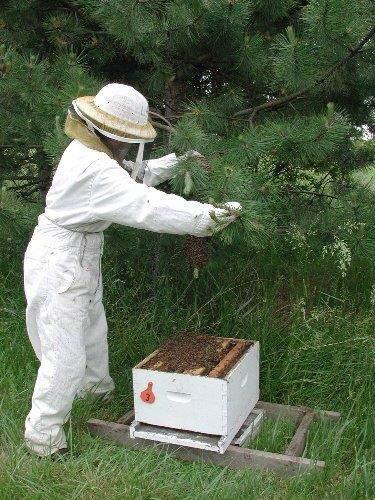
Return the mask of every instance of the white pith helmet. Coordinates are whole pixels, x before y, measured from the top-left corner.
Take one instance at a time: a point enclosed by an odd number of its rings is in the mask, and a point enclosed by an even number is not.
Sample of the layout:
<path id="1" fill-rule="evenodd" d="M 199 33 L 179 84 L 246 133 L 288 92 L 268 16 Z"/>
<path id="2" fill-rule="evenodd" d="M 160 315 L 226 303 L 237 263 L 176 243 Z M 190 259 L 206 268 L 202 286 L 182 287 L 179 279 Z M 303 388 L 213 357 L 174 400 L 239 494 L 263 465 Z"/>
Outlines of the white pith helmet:
<path id="1" fill-rule="evenodd" d="M 105 86 L 100 90 L 96 96 L 90 96 L 80 97 L 74 100 L 72 104 L 76 112 L 85 122 L 91 132 L 98 131 L 107 137 L 122 142 L 140 144 L 136 161 L 139 167 L 143 159 L 144 143 L 151 142 L 156 138 L 156 132 L 149 120 L 149 108 L 147 99 L 133 87 L 123 84 L 113 83 Z M 138 171 L 138 167 L 134 170 Z"/>

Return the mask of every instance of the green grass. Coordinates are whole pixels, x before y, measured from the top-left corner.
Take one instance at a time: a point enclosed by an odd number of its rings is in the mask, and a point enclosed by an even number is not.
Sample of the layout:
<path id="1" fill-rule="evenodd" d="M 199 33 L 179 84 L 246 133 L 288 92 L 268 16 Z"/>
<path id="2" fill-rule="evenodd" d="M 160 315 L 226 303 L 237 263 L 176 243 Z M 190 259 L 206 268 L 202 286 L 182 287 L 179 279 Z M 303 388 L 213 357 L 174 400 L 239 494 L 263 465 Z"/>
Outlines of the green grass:
<path id="1" fill-rule="evenodd" d="M 250 448 L 267 451 L 271 451 L 277 453 L 283 453 L 283 452 L 293 436 L 295 426 L 290 419 L 282 418 L 275 420 L 267 420 L 262 424 L 260 432 L 256 439 L 248 443 L 248 447 Z"/>
<path id="2" fill-rule="evenodd" d="M 22 444 L 24 419 L 28 411 L 37 369 L 37 363 L 25 333 L 22 281 L 22 255 L 34 225 L 38 207 L 12 203 L 10 210 L 0 212 L 0 491 L 0 498 L 112 498 L 173 499 L 214 498 L 294 498 L 374 498 L 374 422 L 371 418 L 374 402 L 374 313 L 362 297 L 368 297 L 368 284 L 375 282 L 373 270 L 363 273 L 355 267 L 345 283 L 332 278 L 330 270 L 290 261 L 269 249 L 265 254 L 242 255 L 237 248 L 216 249 L 213 261 L 198 281 L 194 281 L 182 257 L 181 240 L 117 228 L 111 229 L 106 236 L 104 275 L 106 304 L 110 330 L 111 371 L 117 386 L 116 400 L 108 406 L 94 401 L 77 401 L 67 430 L 72 451 L 70 456 L 63 464 L 40 459 L 27 455 Z M 130 451 L 89 435 L 85 423 L 88 418 L 116 419 L 131 407 L 131 367 L 174 332 L 188 329 L 204 329 L 214 334 L 256 339 L 261 342 L 261 397 L 265 400 L 283 403 L 302 404 L 344 413 L 339 424 L 314 423 L 308 439 L 306 456 L 325 460 L 327 464 L 325 471 L 291 478 L 249 470 L 237 472 L 200 463 L 186 464 L 157 451 L 147 452 Z M 294 430 L 290 421 L 282 419 L 275 423 L 267 422 L 251 447 L 277 452 L 282 451 Z M 162 248 L 158 271 L 154 272 L 155 248 Z"/>

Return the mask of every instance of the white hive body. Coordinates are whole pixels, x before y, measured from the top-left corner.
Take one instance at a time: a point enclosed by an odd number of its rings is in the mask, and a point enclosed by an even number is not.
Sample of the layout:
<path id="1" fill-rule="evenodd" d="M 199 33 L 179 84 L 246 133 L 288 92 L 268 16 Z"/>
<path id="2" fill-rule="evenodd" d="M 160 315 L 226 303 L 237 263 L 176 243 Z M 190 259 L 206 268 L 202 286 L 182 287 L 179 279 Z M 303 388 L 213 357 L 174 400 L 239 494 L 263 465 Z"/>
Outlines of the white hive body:
<path id="1" fill-rule="evenodd" d="M 223 453 L 232 441 L 251 412 L 259 399 L 259 342 L 253 342 L 223 378 L 159 371 L 142 367 L 148 358 L 133 369 L 133 383 L 135 420 L 131 427 L 131 436 L 217 451 Z"/>

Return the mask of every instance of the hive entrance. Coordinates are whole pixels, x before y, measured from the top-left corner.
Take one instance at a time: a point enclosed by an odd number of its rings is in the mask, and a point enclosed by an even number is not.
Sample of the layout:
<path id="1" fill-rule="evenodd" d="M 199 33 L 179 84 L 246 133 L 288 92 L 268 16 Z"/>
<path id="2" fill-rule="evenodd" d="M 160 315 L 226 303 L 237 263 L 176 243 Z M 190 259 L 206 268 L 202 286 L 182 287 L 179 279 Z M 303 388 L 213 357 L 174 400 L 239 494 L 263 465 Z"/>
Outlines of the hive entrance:
<path id="1" fill-rule="evenodd" d="M 240 340 L 223 338 L 202 334 L 183 333 L 167 342 L 139 365 L 138 368 L 167 372 L 181 373 L 214 377 L 224 377 L 236 363 L 244 353 L 252 344 L 252 342 Z"/>

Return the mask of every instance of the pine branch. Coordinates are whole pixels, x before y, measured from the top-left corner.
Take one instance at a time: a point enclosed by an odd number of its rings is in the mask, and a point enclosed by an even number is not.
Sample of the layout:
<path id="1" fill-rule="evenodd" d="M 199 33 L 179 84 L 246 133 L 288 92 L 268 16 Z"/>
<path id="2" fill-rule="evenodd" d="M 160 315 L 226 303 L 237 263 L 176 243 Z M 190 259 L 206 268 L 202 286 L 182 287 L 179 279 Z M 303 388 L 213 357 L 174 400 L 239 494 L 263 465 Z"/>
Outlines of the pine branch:
<path id="1" fill-rule="evenodd" d="M 326 197 L 332 199 L 338 200 L 339 198 L 335 196 L 325 193 L 317 191 L 312 191 L 297 189 L 287 189 L 287 193 L 290 194 L 305 194 L 313 196 L 322 197 Z"/>
<path id="2" fill-rule="evenodd" d="M 181 31 L 186 32 L 187 29 L 196 25 L 197 22 L 204 16 L 205 12 L 203 12 L 197 16 L 191 21 L 184 26 L 178 26 L 174 28 L 170 28 L 166 31 L 168 35 L 172 33 Z"/>
<path id="3" fill-rule="evenodd" d="M 36 192 L 40 190 L 39 184 L 30 190 L 26 192 L 22 192 L 20 193 L 23 198 L 26 199 Z"/>
<path id="4" fill-rule="evenodd" d="M 323 12 L 322 26 L 324 33 L 327 39 L 331 41 L 337 45 L 341 48 L 343 48 L 343 46 L 341 42 L 338 38 L 334 37 L 330 34 L 328 29 L 327 26 L 327 19 L 330 7 L 330 0 L 325 0 Z"/>
<path id="5" fill-rule="evenodd" d="M 249 122 L 252 122 L 259 111 L 278 108 L 300 97 L 303 97 L 316 87 L 317 87 L 323 83 L 339 69 L 343 66 L 353 57 L 358 54 L 361 50 L 371 39 L 375 34 L 375 25 L 357 44 L 357 45 L 349 49 L 347 54 L 330 68 L 319 78 L 315 82 L 301 90 L 277 99 L 272 100 L 257 106 L 249 108 L 236 112 L 232 117 L 237 117 L 250 114 Z"/>
<path id="6" fill-rule="evenodd" d="M 0 149 L 7 149 L 14 148 L 18 148 L 21 146 L 31 149 L 36 148 L 43 148 L 43 146 L 39 144 L 34 144 L 28 145 L 24 143 L 23 144 L 19 143 L 15 143 L 13 144 L 0 144 Z"/>
<path id="7" fill-rule="evenodd" d="M 38 188 L 36 189 L 40 189 L 42 182 L 43 181 L 35 179 L 36 180 L 32 181 L 26 183 L 13 185 L 14 186 L 10 186 L 6 189 L 11 190 L 16 190 L 14 191 L 22 190 L 24 193 L 26 189 L 27 188 L 34 187 L 34 186 Z"/>
<path id="8" fill-rule="evenodd" d="M 84 22 L 87 27 L 91 29 L 93 33 L 104 33 L 102 27 L 96 22 L 85 12 L 81 8 L 76 5 L 70 0 L 59 0 L 59 5 L 60 3 L 61 8 L 66 10 L 74 15 L 76 20 L 80 22 Z"/>
<path id="9" fill-rule="evenodd" d="M 0 176 L 1 181 L 2 180 L 11 181 L 29 181 L 42 182 L 35 176 L 8 176 L 4 175 L 6 176 Z"/>
<path id="10" fill-rule="evenodd" d="M 69 1 L 67 0 L 60 0 L 59 4 L 60 3 L 62 7 L 75 14 L 76 18 L 82 16 L 82 13 L 80 9 L 75 5 Z"/>

